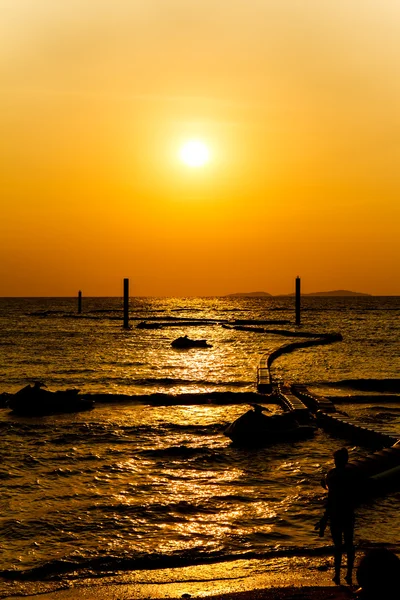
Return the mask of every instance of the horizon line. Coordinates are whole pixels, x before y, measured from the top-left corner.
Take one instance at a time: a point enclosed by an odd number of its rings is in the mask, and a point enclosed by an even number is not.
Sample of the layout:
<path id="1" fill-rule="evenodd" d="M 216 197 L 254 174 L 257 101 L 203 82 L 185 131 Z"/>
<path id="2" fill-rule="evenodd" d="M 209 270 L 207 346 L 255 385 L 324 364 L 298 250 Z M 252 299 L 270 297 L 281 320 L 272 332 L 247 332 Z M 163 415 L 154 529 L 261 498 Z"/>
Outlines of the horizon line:
<path id="1" fill-rule="evenodd" d="M 257 296 L 250 293 L 242 292 L 244 293 L 234 293 L 210 295 L 129 295 L 129 298 L 225 298 L 229 297 L 242 298 L 260 298 L 265 299 L 283 297 L 295 297 L 295 292 L 275 294 L 268 294 Z M 305 292 L 300 295 L 303 296 L 311 296 L 343 298 L 368 297 L 380 298 L 387 297 L 400 297 L 399 293 L 387 294 L 356 293 L 345 295 L 341 294 L 328 296 L 321 296 L 321 294 L 327 294 L 330 292 Z M 35 298 L 58 298 L 73 299 L 78 298 L 78 294 L 74 295 L 9 295 L 0 296 L 0 299 Z M 83 298 L 123 298 L 123 294 L 119 295 L 82 295 Z"/>

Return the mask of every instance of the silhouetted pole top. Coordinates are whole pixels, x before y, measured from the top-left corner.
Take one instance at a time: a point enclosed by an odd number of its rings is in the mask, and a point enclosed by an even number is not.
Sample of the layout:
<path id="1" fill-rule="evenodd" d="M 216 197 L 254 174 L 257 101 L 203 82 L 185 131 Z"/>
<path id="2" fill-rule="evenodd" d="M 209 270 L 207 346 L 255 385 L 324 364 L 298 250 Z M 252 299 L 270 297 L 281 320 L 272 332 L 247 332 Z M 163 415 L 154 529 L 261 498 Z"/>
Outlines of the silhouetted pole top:
<path id="1" fill-rule="evenodd" d="M 129 327 L 129 280 L 128 278 L 124 278 L 123 284 L 124 296 L 124 304 L 123 302 L 124 310 L 123 325 L 124 329 L 128 329 Z"/>
<path id="2" fill-rule="evenodd" d="M 300 312 L 301 314 L 300 303 L 301 294 L 300 290 L 301 286 L 301 281 L 299 276 L 297 276 L 296 279 L 296 303 L 295 307 L 296 319 L 296 325 L 300 325 L 301 319 Z"/>

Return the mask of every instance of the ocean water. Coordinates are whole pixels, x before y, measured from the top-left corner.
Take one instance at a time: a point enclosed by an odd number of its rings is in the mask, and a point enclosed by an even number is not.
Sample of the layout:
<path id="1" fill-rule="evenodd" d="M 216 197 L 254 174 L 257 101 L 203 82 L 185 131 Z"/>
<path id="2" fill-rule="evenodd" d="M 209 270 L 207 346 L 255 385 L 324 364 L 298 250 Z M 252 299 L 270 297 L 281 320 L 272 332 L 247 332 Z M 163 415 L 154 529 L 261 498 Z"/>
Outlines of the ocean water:
<path id="1" fill-rule="evenodd" d="M 122 300 L 113 298 L 84 298 L 82 315 L 76 315 L 76 299 L 0 299 L 0 392 L 13 393 L 34 379 L 44 381 L 50 390 L 76 388 L 99 399 L 91 412 L 33 418 L 14 416 L 4 405 L 0 410 L 1 450 L 0 597 L 37 590 L 37 579 L 46 583 L 45 591 L 92 581 L 99 585 L 127 573 L 247 559 L 269 559 L 299 555 L 329 558 L 330 538 L 318 538 L 312 528 L 322 512 L 325 493 L 318 482 L 331 464 L 332 451 L 346 444 L 352 457 L 365 456 L 370 449 L 333 437 L 319 429 L 313 439 L 250 450 L 233 447 L 222 430 L 249 407 L 239 403 L 241 392 L 256 392 L 256 371 L 261 357 L 281 345 L 298 339 L 287 332 L 341 332 L 344 341 L 330 345 L 298 350 L 277 359 L 272 368 L 274 378 L 304 384 L 330 397 L 359 422 L 400 436 L 399 325 L 400 297 L 303 298 L 302 327 L 294 327 L 293 298 L 248 298 L 130 299 L 131 330 L 122 330 Z M 399 492 L 362 503 L 357 512 L 356 544 L 361 548 L 384 544 L 400 552 Z M 212 349 L 172 350 L 170 341 L 183 334 L 210 341 Z M 282 331 L 286 335 L 227 329 L 239 321 L 289 321 L 285 324 L 256 324 L 260 327 Z M 169 395 L 170 405 L 152 406 L 146 403 L 146 395 L 161 392 Z M 197 402 L 199 393 L 223 392 L 223 405 L 214 393 L 207 404 Z M 138 322 L 149 321 L 163 325 L 157 329 L 137 329 Z M 282 411 L 267 395 L 264 402 L 274 414 Z M 180 394 L 186 394 L 183 406 L 179 401 Z"/>

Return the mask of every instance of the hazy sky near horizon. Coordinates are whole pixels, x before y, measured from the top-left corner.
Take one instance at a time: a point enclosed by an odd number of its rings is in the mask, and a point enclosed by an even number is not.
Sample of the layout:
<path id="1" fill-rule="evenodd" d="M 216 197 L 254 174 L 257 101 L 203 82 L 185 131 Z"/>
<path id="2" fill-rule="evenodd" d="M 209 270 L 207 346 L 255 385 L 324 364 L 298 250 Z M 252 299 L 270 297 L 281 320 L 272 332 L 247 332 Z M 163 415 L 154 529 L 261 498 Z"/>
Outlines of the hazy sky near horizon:
<path id="1" fill-rule="evenodd" d="M 0 0 L 0 157 L 1 204 L 0 235 L 0 296 L 71 296 L 81 289 L 85 295 L 120 295 L 124 276 L 131 278 L 131 295 L 202 296 L 261 290 L 274 294 L 294 292 L 294 278 L 301 275 L 303 292 L 347 289 L 379 295 L 400 294 L 399 266 L 400 262 L 400 3 L 392 0 L 99 0 Z M 178 158 L 181 145 L 192 138 L 205 142 L 211 160 L 202 167 L 189 167 Z"/>

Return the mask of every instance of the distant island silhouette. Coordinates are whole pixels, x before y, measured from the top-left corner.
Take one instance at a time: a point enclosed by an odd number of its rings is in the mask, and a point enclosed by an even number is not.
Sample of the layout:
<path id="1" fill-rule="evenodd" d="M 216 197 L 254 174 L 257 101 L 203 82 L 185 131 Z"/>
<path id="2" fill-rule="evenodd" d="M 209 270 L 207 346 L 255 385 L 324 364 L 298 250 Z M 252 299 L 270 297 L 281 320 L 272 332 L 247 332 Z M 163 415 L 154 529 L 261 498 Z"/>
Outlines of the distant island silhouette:
<path id="1" fill-rule="evenodd" d="M 302 293 L 302 296 L 313 296 L 338 297 L 343 297 L 366 296 L 372 296 L 371 294 L 352 291 L 346 290 L 333 290 L 335 291 L 318 292 L 306 293 Z M 273 297 L 273 295 L 269 293 L 261 291 L 257 291 L 255 292 L 250 292 L 236 293 L 228 294 L 227 297 Z M 296 294 L 292 293 L 290 294 L 279 294 L 274 297 L 293 296 Z"/>
<path id="2" fill-rule="evenodd" d="M 367 293 L 357 292 L 345 290 L 333 290 L 335 291 L 319 292 L 315 292 L 306 294 L 302 294 L 302 295 L 309 296 L 330 296 L 334 297 L 343 296 L 371 296 L 373 295 Z"/>

